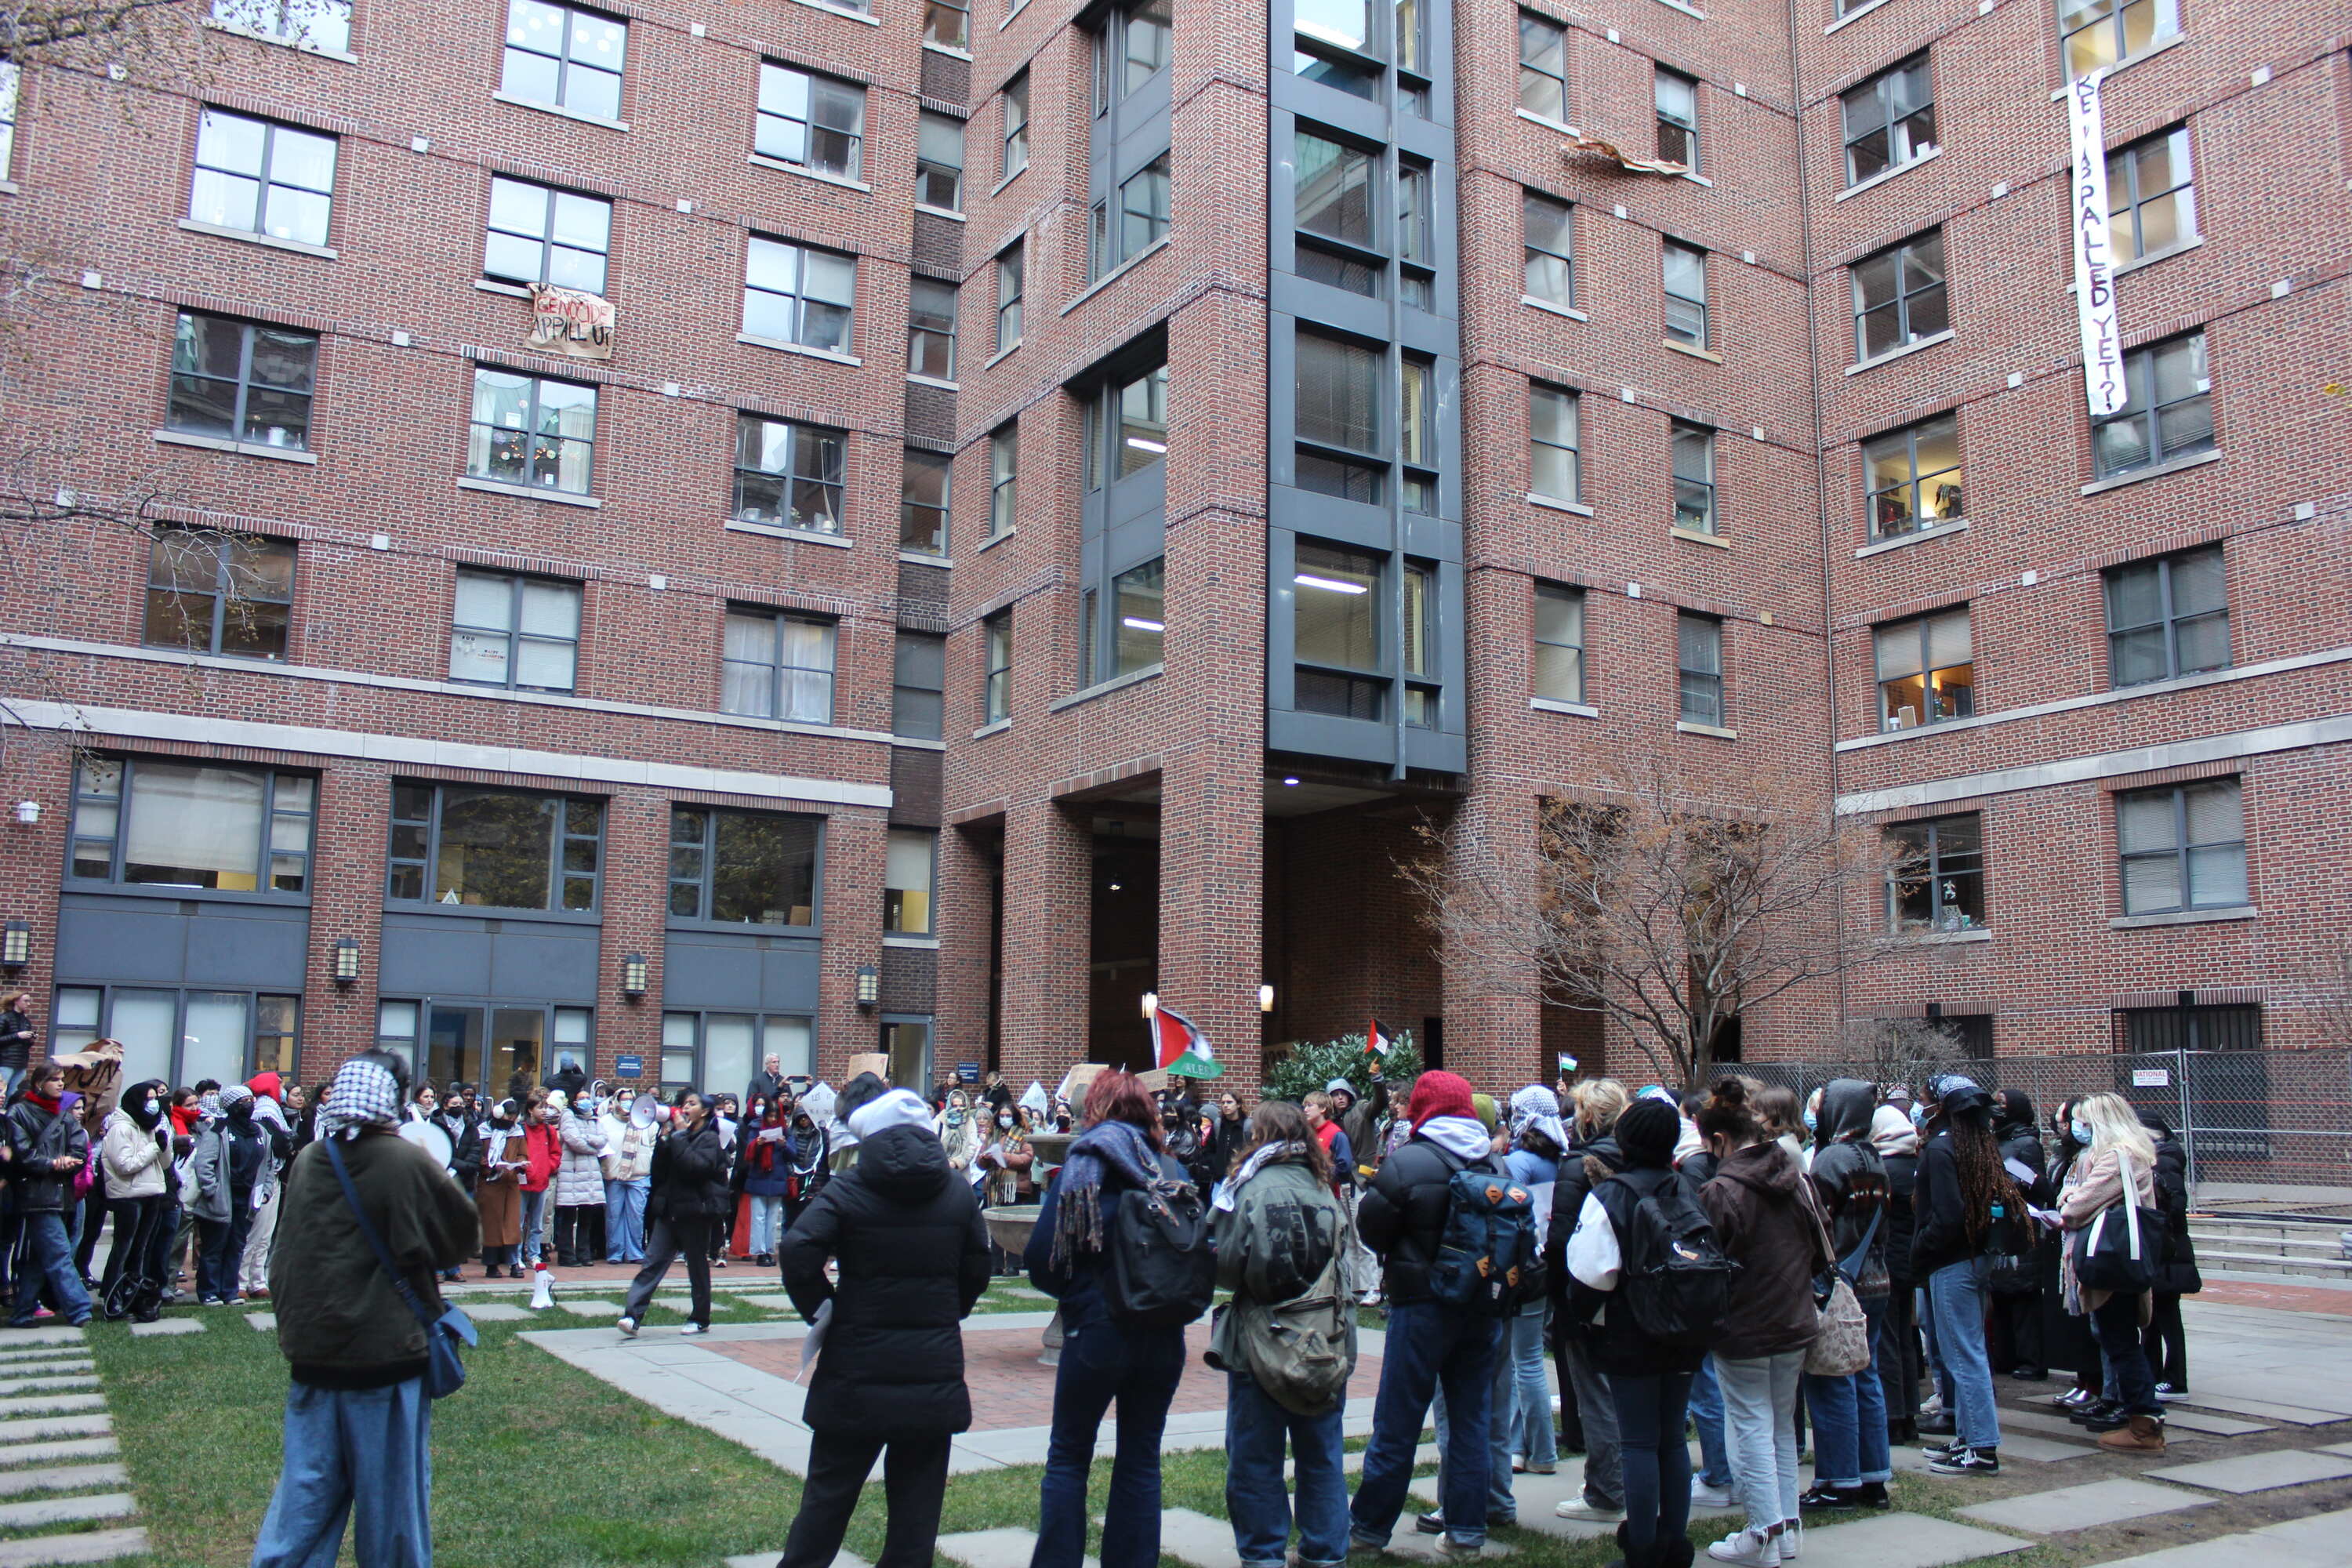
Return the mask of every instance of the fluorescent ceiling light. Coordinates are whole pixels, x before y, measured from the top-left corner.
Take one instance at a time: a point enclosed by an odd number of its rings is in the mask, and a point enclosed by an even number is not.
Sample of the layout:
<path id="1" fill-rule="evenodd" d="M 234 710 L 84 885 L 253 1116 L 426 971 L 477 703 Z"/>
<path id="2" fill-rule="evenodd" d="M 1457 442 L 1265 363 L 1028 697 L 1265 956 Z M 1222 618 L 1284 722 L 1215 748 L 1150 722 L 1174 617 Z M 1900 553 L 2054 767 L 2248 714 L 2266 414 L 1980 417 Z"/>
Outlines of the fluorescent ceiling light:
<path id="1" fill-rule="evenodd" d="M 1125 439 L 1128 446 L 1142 450 L 1164 454 L 1168 449 L 1165 442 L 1156 441 L 1129 435 Z"/>
<path id="2" fill-rule="evenodd" d="M 1297 585 L 1354 595 L 1365 594 L 1370 590 L 1366 584 L 1323 577 L 1304 573 L 1295 574 L 1294 582 Z"/>
<path id="3" fill-rule="evenodd" d="M 1129 628 L 1150 633 L 1164 633 L 1164 623 L 1158 621 L 1129 616 L 1122 618 L 1121 625 Z"/>

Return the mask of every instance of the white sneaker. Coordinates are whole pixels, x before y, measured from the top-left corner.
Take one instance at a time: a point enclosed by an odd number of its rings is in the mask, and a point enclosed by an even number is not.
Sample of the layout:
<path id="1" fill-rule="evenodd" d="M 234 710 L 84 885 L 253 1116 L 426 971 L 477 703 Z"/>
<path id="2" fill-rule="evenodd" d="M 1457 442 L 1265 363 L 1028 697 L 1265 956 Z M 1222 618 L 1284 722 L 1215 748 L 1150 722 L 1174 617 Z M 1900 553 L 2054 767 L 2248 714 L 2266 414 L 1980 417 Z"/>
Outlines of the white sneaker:
<path id="1" fill-rule="evenodd" d="M 1743 1568 L 1772 1568 L 1781 1561 L 1779 1541 L 1753 1529 L 1744 1529 L 1733 1535 L 1708 1545 L 1707 1555 L 1715 1561 L 1739 1565 Z"/>
<path id="2" fill-rule="evenodd" d="M 688 1322 L 680 1327 L 679 1333 L 686 1336 L 695 1336 L 707 1334 L 710 1331 L 709 1325 Z"/>
<path id="3" fill-rule="evenodd" d="M 1607 1524 L 1622 1523 L 1626 1517 L 1624 1510 L 1598 1507 L 1578 1499 L 1556 1504 L 1555 1514 L 1559 1518 Z"/>
<path id="4" fill-rule="evenodd" d="M 1717 1489 L 1695 1480 L 1691 1489 L 1690 1501 L 1694 1507 L 1721 1509 L 1734 1506 L 1734 1494 L 1730 1489 Z"/>
<path id="5" fill-rule="evenodd" d="M 1802 1527 L 1800 1521 L 1785 1521 L 1779 1540 L 1780 1560 L 1783 1563 L 1794 1563 L 1800 1559 L 1802 1542 Z"/>
<path id="6" fill-rule="evenodd" d="M 634 1338 L 637 1334 L 638 1323 L 635 1318 L 623 1316 L 617 1321 L 615 1326 L 624 1337 Z"/>

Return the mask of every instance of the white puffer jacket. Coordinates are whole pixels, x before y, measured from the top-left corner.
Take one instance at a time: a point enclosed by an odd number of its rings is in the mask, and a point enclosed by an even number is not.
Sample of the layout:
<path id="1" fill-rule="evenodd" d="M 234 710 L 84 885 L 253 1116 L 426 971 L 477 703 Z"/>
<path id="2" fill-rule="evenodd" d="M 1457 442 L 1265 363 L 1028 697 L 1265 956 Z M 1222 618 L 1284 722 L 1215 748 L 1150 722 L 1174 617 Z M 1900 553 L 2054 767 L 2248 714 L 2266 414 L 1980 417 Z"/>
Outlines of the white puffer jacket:
<path id="1" fill-rule="evenodd" d="M 127 1111 L 118 1109 L 108 1115 L 100 1151 L 108 1198 L 120 1201 L 162 1195 L 164 1192 L 169 1144 L 159 1142 L 156 1134 L 140 1127 Z"/>
<path id="2" fill-rule="evenodd" d="M 562 1113 L 559 1128 L 562 1154 L 554 1186 L 554 1201 L 559 1207 L 603 1204 L 605 1197 L 601 1157 L 606 1146 L 606 1136 L 598 1124 L 568 1107 Z"/>

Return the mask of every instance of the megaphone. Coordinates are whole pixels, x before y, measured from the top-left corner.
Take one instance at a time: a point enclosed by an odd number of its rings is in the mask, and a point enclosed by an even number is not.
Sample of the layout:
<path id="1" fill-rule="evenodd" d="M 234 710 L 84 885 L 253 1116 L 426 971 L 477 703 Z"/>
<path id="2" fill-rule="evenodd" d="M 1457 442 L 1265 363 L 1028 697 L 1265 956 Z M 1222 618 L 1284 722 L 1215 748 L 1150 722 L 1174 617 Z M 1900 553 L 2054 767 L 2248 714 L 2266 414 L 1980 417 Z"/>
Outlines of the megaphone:
<path id="1" fill-rule="evenodd" d="M 542 1262 L 535 1268 L 533 1292 L 528 1306 L 531 1310 L 543 1310 L 551 1309 L 555 1305 L 552 1290 L 552 1277 Z"/>
<path id="2" fill-rule="evenodd" d="M 660 1107 L 656 1096 L 649 1091 L 642 1091 L 633 1100 L 629 1118 L 633 1125 L 641 1130 L 649 1129 L 660 1119 Z"/>

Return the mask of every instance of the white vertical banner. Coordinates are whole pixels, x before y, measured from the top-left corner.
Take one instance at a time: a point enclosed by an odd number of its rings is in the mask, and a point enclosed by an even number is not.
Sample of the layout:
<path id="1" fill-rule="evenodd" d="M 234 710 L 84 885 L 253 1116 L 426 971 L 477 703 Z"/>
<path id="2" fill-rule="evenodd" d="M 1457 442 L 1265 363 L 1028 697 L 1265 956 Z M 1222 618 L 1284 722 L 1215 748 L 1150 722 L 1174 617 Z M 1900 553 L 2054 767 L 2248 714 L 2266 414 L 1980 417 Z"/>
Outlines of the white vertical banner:
<path id="1" fill-rule="evenodd" d="M 2087 405 L 2093 416 L 2110 416 L 2124 407 L 2127 395 L 2114 289 L 2114 267 L 2108 223 L 2109 204 L 2100 85 L 2104 72 L 2092 72 L 2073 81 L 2067 90 L 2073 156 L 2073 209 L 2075 292 L 2081 334 Z"/>

